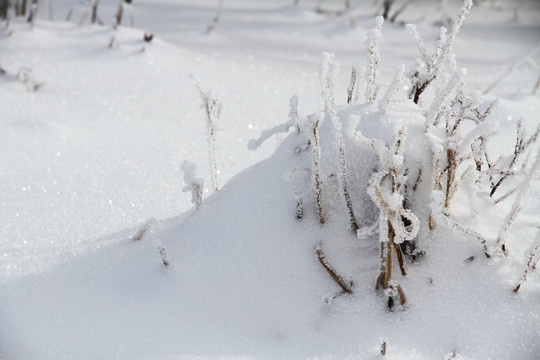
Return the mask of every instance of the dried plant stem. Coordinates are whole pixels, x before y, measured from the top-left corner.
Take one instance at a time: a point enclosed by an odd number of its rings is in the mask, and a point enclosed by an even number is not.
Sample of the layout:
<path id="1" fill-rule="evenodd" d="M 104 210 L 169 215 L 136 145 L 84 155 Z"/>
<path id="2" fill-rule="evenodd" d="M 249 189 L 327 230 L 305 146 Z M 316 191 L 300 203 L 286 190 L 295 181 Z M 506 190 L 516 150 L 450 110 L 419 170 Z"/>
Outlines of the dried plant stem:
<path id="1" fill-rule="evenodd" d="M 303 218 L 303 205 L 302 194 L 299 192 L 298 191 L 295 195 L 296 204 L 295 209 L 295 214 L 297 219 L 300 220 Z"/>
<path id="2" fill-rule="evenodd" d="M 456 157 L 456 151 L 452 149 L 447 149 L 446 151 L 448 168 L 447 171 L 445 198 L 444 205 L 444 209 L 445 215 L 449 216 L 449 211 L 450 203 L 451 199 L 455 193 L 455 185 L 454 187 L 456 173 L 458 164 Z"/>
<path id="3" fill-rule="evenodd" d="M 403 290 L 402 289 L 400 285 L 398 285 L 397 288 L 398 296 L 400 300 L 400 302 L 403 306 L 406 302 L 406 297 Z"/>
<path id="4" fill-rule="evenodd" d="M 454 221 L 447 216 L 443 216 L 444 221 L 449 225 L 461 231 L 470 236 L 477 238 L 481 242 L 485 256 L 488 258 L 491 258 L 491 254 L 488 248 L 486 239 L 478 233 L 474 231 L 464 227 L 458 223 Z"/>
<path id="5" fill-rule="evenodd" d="M 142 227 L 133 237 L 132 240 L 134 241 L 138 241 L 142 240 L 145 235 L 147 231 L 147 229 L 146 227 Z"/>
<path id="6" fill-rule="evenodd" d="M 91 11 L 91 23 L 93 24 L 97 22 L 98 18 L 98 17 L 97 13 L 99 5 L 99 0 L 95 0 L 92 6 Z"/>
<path id="7" fill-rule="evenodd" d="M 506 244 L 506 233 L 508 229 L 511 225 L 516 219 L 521 209 L 521 202 L 528 192 L 532 181 L 540 171 L 540 148 L 536 157 L 535 162 L 527 175 L 520 188 L 519 192 L 515 201 L 501 228 L 496 242 L 502 251 L 504 255 L 508 255 L 508 250 Z"/>
<path id="8" fill-rule="evenodd" d="M 516 143 L 514 147 L 514 153 L 512 159 L 506 169 L 512 170 L 517 163 L 521 155 L 525 154 L 527 149 L 533 144 L 537 142 L 540 137 L 540 124 L 537 128 L 533 134 L 526 140 L 526 132 L 524 128 L 523 120 L 521 117 L 516 124 Z M 502 183 L 504 181 L 510 176 L 516 174 L 512 171 L 506 171 L 500 173 L 501 176 L 497 182 L 494 181 L 492 176 L 492 189 L 490 193 L 490 197 L 494 197 L 493 196 Z"/>
<path id="9" fill-rule="evenodd" d="M 208 137 L 209 151 L 209 159 L 211 170 L 212 180 L 214 191 L 218 191 L 218 177 L 216 149 L 215 143 L 216 139 L 215 133 L 219 122 L 222 108 L 222 104 L 215 98 L 212 91 L 204 92 L 202 88 L 199 80 L 196 76 L 192 74 L 191 77 L 195 85 L 198 89 L 200 93 L 200 96 L 203 102 L 203 107 L 206 112 Z"/>
<path id="10" fill-rule="evenodd" d="M 381 35 L 381 31 L 384 19 L 381 15 L 376 18 L 376 24 L 375 28 L 371 29 L 368 35 L 367 49 L 368 51 L 367 79 L 366 84 L 366 104 L 372 104 L 375 100 L 377 93 L 376 80 L 380 58 L 379 42 Z"/>
<path id="11" fill-rule="evenodd" d="M 395 23 L 399 15 L 400 15 L 405 11 L 407 7 L 415 1 L 416 0 L 407 0 L 403 2 L 402 2 L 400 7 L 396 10 L 394 11 L 393 15 L 389 19 L 391 23 Z"/>
<path id="12" fill-rule="evenodd" d="M 352 230 L 356 233 L 360 228 L 356 220 L 353 208 L 352 203 L 348 189 L 348 184 L 346 174 L 344 171 L 345 167 L 344 160 L 344 154 L 342 154 L 342 148 L 340 148 L 340 157 L 343 157 L 343 169 L 341 175 L 342 189 L 347 209 L 348 209 L 349 219 Z"/>
<path id="13" fill-rule="evenodd" d="M 37 0 L 32 0 L 32 2 L 29 14 L 27 21 L 28 22 L 30 23 L 32 28 L 34 27 L 35 21 L 37 14 L 38 8 L 38 4 Z"/>
<path id="14" fill-rule="evenodd" d="M 381 259 L 382 260 L 381 267 L 382 272 L 383 276 L 383 288 L 386 289 L 389 287 L 389 282 L 391 278 L 392 274 L 392 250 L 394 243 L 394 239 L 395 235 L 390 221 L 388 221 L 388 241 L 382 243 L 383 249 Z"/>
<path id="15" fill-rule="evenodd" d="M 324 224 L 325 222 L 323 213 L 322 198 L 322 185 L 320 173 L 320 158 L 321 156 L 320 151 L 319 136 L 318 132 L 319 128 L 320 120 L 316 119 L 313 125 L 312 134 L 312 147 L 313 169 L 313 179 L 315 194 L 315 200 L 317 208 L 317 212 L 319 219 L 319 224 Z"/>
<path id="16" fill-rule="evenodd" d="M 210 150 L 210 159 L 212 166 L 212 181 L 215 191 L 218 191 L 217 166 L 217 161 L 215 141 L 216 142 L 214 125 L 212 121 L 210 111 L 210 107 L 213 107 L 215 103 L 215 99 L 211 105 L 207 105 L 208 127 L 209 134 Z"/>
<path id="17" fill-rule="evenodd" d="M 388 340 L 384 338 L 381 339 L 380 352 L 382 356 L 384 356 L 386 355 L 387 349 L 387 342 Z"/>
<path id="18" fill-rule="evenodd" d="M 532 249 L 531 254 L 527 264 L 527 267 L 524 272 L 518 284 L 514 289 L 513 292 L 515 293 L 519 292 L 520 289 L 522 285 L 526 282 L 528 274 L 536 269 L 537 263 L 539 262 L 540 258 L 540 234 L 539 232 L 536 239 L 537 243 L 533 250 Z"/>
<path id="19" fill-rule="evenodd" d="M 398 262 L 401 272 L 403 276 L 406 276 L 408 272 L 404 261 L 403 254 L 403 253 L 399 244 L 395 243 L 393 243 L 394 249 L 396 253 Z"/>
<path id="20" fill-rule="evenodd" d="M 354 91 L 357 87 L 358 72 L 356 67 L 354 64 L 351 71 L 351 79 L 347 91 L 348 96 L 347 97 L 347 103 L 350 104 L 354 99 Z"/>
<path id="21" fill-rule="evenodd" d="M 164 248 L 160 245 L 157 247 L 161 257 L 162 262 L 165 267 L 168 267 L 170 264 L 168 260 L 167 254 L 165 248 Z"/>
<path id="22" fill-rule="evenodd" d="M 325 110 L 327 118 L 329 118 L 332 124 L 335 141 L 338 152 L 338 161 L 340 169 L 338 176 L 340 186 L 342 191 L 343 199 L 347 208 L 350 224 L 352 229 L 355 233 L 360 228 L 356 220 L 348 187 L 346 158 L 345 149 L 345 145 L 342 133 L 342 124 L 335 108 L 335 99 L 334 92 L 336 75 L 339 70 L 339 65 L 334 60 L 334 54 L 324 53 L 323 58 L 320 75 L 323 99 L 325 102 Z"/>
<path id="23" fill-rule="evenodd" d="M 115 15 L 115 27 L 120 26 L 122 23 L 124 8 L 124 0 L 120 0 L 120 3 L 117 11 Z"/>
<path id="24" fill-rule="evenodd" d="M 223 8 L 223 4 L 224 0 L 220 0 L 218 6 L 216 14 L 212 20 L 212 21 L 208 26 L 206 30 L 206 33 L 209 34 L 216 28 L 217 24 L 219 21 L 222 14 Z"/>
<path id="25" fill-rule="evenodd" d="M 319 243 L 316 249 L 316 254 L 320 263 L 330 276 L 341 288 L 343 293 L 352 294 L 352 283 L 347 283 L 336 271 L 328 262 L 324 253 Z"/>
<path id="26" fill-rule="evenodd" d="M 394 305 L 393 296 L 397 295 L 402 306 L 406 303 L 406 297 L 403 290 L 400 285 L 396 284 L 396 282 L 392 280 L 392 266 L 393 262 L 392 257 L 392 249 L 396 250 L 399 265 L 403 276 L 407 276 L 407 271 L 404 264 L 401 250 L 398 244 L 394 243 L 395 237 L 395 231 L 390 220 L 387 224 L 388 228 L 388 241 L 384 242 L 381 242 L 381 264 L 380 273 L 376 283 L 376 290 L 382 289 L 383 290 L 390 290 L 388 301 L 388 306 L 391 311 Z"/>
<path id="27" fill-rule="evenodd" d="M 420 97 L 427 87 L 436 79 L 447 60 L 450 54 L 454 40 L 473 4 L 473 0 L 464 0 L 463 5 L 458 11 L 458 15 L 448 33 L 446 27 L 441 27 L 440 35 L 437 41 L 435 50 L 433 54 L 429 56 L 418 34 L 414 25 L 408 25 L 407 28 L 416 41 L 418 47 L 423 58 L 422 61 L 410 75 L 412 86 L 408 97 L 413 100 L 417 105 L 420 101 Z"/>

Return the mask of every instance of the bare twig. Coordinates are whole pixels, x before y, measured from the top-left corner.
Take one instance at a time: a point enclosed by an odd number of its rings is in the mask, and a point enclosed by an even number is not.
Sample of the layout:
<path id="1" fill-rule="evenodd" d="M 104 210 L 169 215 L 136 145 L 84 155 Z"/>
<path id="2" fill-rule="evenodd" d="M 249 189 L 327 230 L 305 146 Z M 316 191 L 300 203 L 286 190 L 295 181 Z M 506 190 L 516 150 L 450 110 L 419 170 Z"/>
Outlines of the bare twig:
<path id="1" fill-rule="evenodd" d="M 477 238 L 481 242 L 485 256 L 488 258 L 491 258 L 491 254 L 489 250 L 487 245 L 487 241 L 483 236 L 476 232 L 470 229 L 464 227 L 458 223 L 454 221 L 447 216 L 443 216 L 444 221 L 449 225 L 461 231 L 470 236 Z"/>
<path id="2" fill-rule="evenodd" d="M 146 227 L 142 227 L 135 235 L 132 239 L 134 241 L 138 241 L 142 240 L 148 230 Z"/>
<path id="3" fill-rule="evenodd" d="M 366 102 L 371 105 L 375 100 L 377 93 L 376 80 L 380 58 L 379 42 L 382 35 L 381 31 L 384 20 L 382 16 L 379 16 L 375 19 L 376 23 L 375 27 L 368 32 L 368 43 L 367 41 L 368 59 L 367 77 L 366 86 Z"/>
<path id="4" fill-rule="evenodd" d="M 408 6 L 414 2 L 414 0 L 407 0 L 402 2 L 400 7 L 396 10 L 395 10 L 393 14 L 390 18 L 389 21 L 394 24 L 400 14 L 401 15 L 405 10 L 406 10 Z"/>
<path id="5" fill-rule="evenodd" d="M 356 220 L 348 187 L 348 181 L 344 139 L 342 135 L 342 125 L 336 110 L 334 92 L 335 78 L 339 69 L 338 64 L 334 62 L 334 54 L 324 53 L 320 76 L 321 80 L 322 93 L 325 104 L 326 115 L 331 121 L 338 152 L 338 158 L 340 169 L 338 177 L 344 201 L 348 212 L 350 224 L 352 229 L 355 233 L 360 228 Z"/>
<path id="6" fill-rule="evenodd" d="M 207 121 L 208 138 L 209 148 L 209 159 L 211 168 L 212 180 L 214 191 L 218 191 L 218 174 L 216 157 L 216 149 L 215 145 L 216 139 L 216 132 L 218 129 L 218 125 L 222 108 L 222 104 L 217 99 L 212 91 L 207 92 L 203 91 L 199 79 L 192 73 L 191 78 L 200 93 L 200 96 L 203 102 L 203 108 L 205 109 Z"/>
<path id="7" fill-rule="evenodd" d="M 212 20 L 212 21 L 208 26 L 206 30 L 206 33 L 209 34 L 213 31 L 214 31 L 219 21 L 222 14 L 224 0 L 219 0 L 218 8 L 217 9 L 216 14 Z"/>
<path id="8" fill-rule="evenodd" d="M 515 201 L 511 209 L 499 231 L 499 234 L 496 242 L 502 251 L 504 255 L 507 255 L 508 251 L 506 244 L 506 233 L 511 224 L 516 220 L 518 215 L 521 208 L 521 202 L 526 195 L 530 187 L 532 181 L 540 171 L 540 148 L 536 157 L 535 162 L 524 180 L 521 185 L 519 192 Z"/>
<path id="9" fill-rule="evenodd" d="M 99 0 L 95 0 L 91 8 L 91 23 L 93 24 L 97 22 L 98 21 L 98 17 L 97 13 L 99 5 Z"/>
<path id="10" fill-rule="evenodd" d="M 384 338 L 381 338 L 380 352 L 382 356 L 385 356 L 387 352 L 387 345 L 388 339 Z"/>
<path id="11" fill-rule="evenodd" d="M 320 263 L 328 273 L 333 280 L 339 285 L 343 292 L 348 294 L 352 294 L 352 283 L 347 283 L 336 271 L 328 262 L 320 244 L 316 247 L 316 254 Z"/>
<path id="12" fill-rule="evenodd" d="M 163 265 L 167 268 L 170 264 L 168 258 L 165 248 L 160 245 L 157 246 L 159 247 L 157 247 L 160 254 Z"/>
<path id="13" fill-rule="evenodd" d="M 315 195 L 315 200 L 317 208 L 317 212 L 319 219 L 319 224 L 325 224 L 325 219 L 323 214 L 322 197 L 322 183 L 320 173 L 320 162 L 321 156 L 319 140 L 319 130 L 320 120 L 319 118 L 315 118 L 311 131 L 312 153 L 312 173 L 313 183 Z"/>
<path id="14" fill-rule="evenodd" d="M 536 245 L 531 252 L 531 254 L 527 264 L 527 267 L 524 272 L 518 284 L 514 289 L 512 292 L 517 293 L 525 282 L 526 282 L 528 274 L 536 269 L 536 266 L 540 259 L 540 232 L 539 232 L 536 238 L 537 245 L 536 243 Z"/>
<path id="15" fill-rule="evenodd" d="M 518 162 L 521 156 L 526 153 L 528 148 L 533 144 L 537 142 L 540 138 L 540 124 L 532 135 L 527 139 L 526 137 L 526 133 L 523 122 L 524 122 L 521 117 L 516 124 L 516 142 L 514 148 L 514 153 L 510 162 L 506 168 L 509 170 L 500 172 L 501 177 L 495 182 L 492 176 L 493 185 L 490 193 L 490 197 L 492 197 L 500 186 L 509 176 L 514 175 L 513 169 Z"/>

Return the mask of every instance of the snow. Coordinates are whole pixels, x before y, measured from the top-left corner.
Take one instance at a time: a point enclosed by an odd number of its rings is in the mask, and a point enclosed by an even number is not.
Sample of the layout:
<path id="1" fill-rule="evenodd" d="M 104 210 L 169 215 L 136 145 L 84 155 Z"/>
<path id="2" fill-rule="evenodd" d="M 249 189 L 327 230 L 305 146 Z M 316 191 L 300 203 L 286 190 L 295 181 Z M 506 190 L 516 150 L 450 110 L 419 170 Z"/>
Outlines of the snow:
<path id="1" fill-rule="evenodd" d="M 512 294 L 525 269 L 540 229 L 540 181 L 532 173 L 500 188 L 500 196 L 525 180 L 531 185 L 506 235 L 510 256 L 486 259 L 480 241 L 444 224 L 437 192 L 430 199 L 438 230 L 418 240 L 426 254 L 408 266 L 408 276 L 394 275 L 407 295 L 407 304 L 389 312 L 385 297 L 373 291 L 379 270 L 379 244 L 374 226 L 379 212 L 366 192 L 371 174 L 360 170 L 373 168 L 379 161 L 372 149 L 392 148 L 396 124 L 407 127 L 404 154 L 386 156 L 390 167 L 423 159 L 427 148 L 422 140 L 426 110 L 404 100 L 407 78 L 399 85 L 399 73 L 408 74 L 419 55 L 414 39 L 402 25 L 385 22 L 380 30 L 379 99 L 385 97 L 384 112 L 358 104 L 346 105 L 351 63 L 365 64 L 368 58 L 366 47 L 376 10 L 371 1 L 352 1 L 351 13 L 335 16 L 315 12 L 316 0 L 284 1 L 227 0 L 215 29 L 207 36 L 206 29 L 216 14 L 219 1 L 135 0 L 132 5 L 136 27 L 111 27 L 118 2 L 101 0 L 99 14 L 105 25 L 77 24 L 89 6 L 67 0 L 55 0 L 53 21 L 48 21 L 44 4 L 33 27 L 20 19 L 12 19 L 7 30 L 0 21 L 0 65 L 7 73 L 0 76 L 0 174 L 0 195 L 0 359 L 442 359 L 455 353 L 455 359 L 536 359 L 540 350 L 540 276 L 532 271 L 518 293 Z M 483 91 L 512 69 L 479 103 L 484 111 L 496 97 L 500 100 L 489 122 L 470 131 L 464 141 L 473 142 L 476 134 L 494 132 L 489 148 L 497 156 L 514 146 L 517 120 L 522 117 L 529 135 L 539 126 L 540 94 L 531 94 L 538 78 L 539 2 L 493 0 L 475 4 L 456 38 L 453 50 L 467 89 Z M 451 209 L 453 219 L 483 235 L 493 247 L 505 219 L 515 206 L 516 194 L 492 208 L 489 197 L 468 198 L 473 181 L 456 193 Z M 207 113 L 189 76 L 196 73 L 207 92 L 221 104 L 220 128 L 214 137 L 219 191 L 205 189 L 203 204 L 196 210 L 185 184 L 213 184 L 208 156 Z M 398 19 L 413 23 L 429 54 L 434 48 L 441 14 L 435 2 L 416 0 Z M 336 137 L 349 149 L 342 160 L 352 167 L 347 178 L 361 230 L 352 233 L 337 180 L 326 182 L 325 172 L 337 169 Z M 316 120 L 321 121 L 319 154 L 325 223 L 319 224 L 312 179 L 313 155 L 305 135 L 295 130 L 312 128 Z M 340 288 L 316 259 L 317 245 L 337 272 L 353 284 L 353 294 L 336 296 Z M 342 70 L 323 80 L 333 87 L 321 98 L 320 60 L 322 51 L 331 52 Z M 391 210 L 401 209 L 401 194 L 386 194 Z M 324 108 L 342 121 L 342 130 L 324 119 Z M 448 1 L 448 14 L 454 17 L 463 2 Z M 325 9 L 342 9 L 342 2 L 324 1 Z M 303 218 L 297 219 L 297 199 L 302 198 Z M 62 21 L 71 6 L 75 6 L 71 22 Z M 381 339 L 386 339 L 386 356 L 380 355 Z M 155 34 L 151 42 L 143 41 L 145 31 Z M 538 162 L 536 145 L 528 164 Z M 424 213 L 419 213 L 420 225 L 425 233 Z M 426 105 L 438 94 L 426 93 Z M 409 182 L 419 175 L 411 171 Z"/>

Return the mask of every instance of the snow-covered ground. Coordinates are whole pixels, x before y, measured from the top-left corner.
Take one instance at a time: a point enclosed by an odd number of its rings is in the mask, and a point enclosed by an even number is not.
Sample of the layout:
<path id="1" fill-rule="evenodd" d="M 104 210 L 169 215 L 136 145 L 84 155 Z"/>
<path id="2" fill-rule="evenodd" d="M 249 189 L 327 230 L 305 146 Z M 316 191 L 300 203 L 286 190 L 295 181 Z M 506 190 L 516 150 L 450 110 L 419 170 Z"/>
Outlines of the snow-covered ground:
<path id="1" fill-rule="evenodd" d="M 204 359 L 208 358 L 379 359 L 381 338 L 388 338 L 387 359 L 442 359 L 455 353 L 455 359 L 536 359 L 540 351 L 540 278 L 533 272 L 518 295 L 511 294 L 525 268 L 540 225 L 540 184 L 535 179 L 516 222 L 509 228 L 509 243 L 515 246 L 510 257 L 488 261 L 461 234 L 448 231 L 431 249 L 434 255 L 411 267 L 411 275 L 401 281 L 408 295 L 407 310 L 388 313 L 384 300 L 373 291 L 377 274 L 377 243 L 364 243 L 335 227 L 317 228 L 314 213 L 299 222 L 294 219 L 294 185 L 282 175 L 292 168 L 282 141 L 285 134 L 272 138 L 256 151 L 248 151 L 248 142 L 264 130 L 288 120 L 290 96 L 299 95 L 299 112 L 305 116 L 324 107 L 320 94 L 319 71 L 322 51 L 333 51 L 341 65 L 335 90 L 337 104 L 345 104 L 351 64 L 366 61 L 365 41 L 376 11 L 372 1 L 351 1 L 353 10 L 341 16 L 316 13 L 317 1 L 269 1 L 225 0 L 221 18 L 212 34 L 205 34 L 220 1 L 135 0 L 132 5 L 136 27 L 111 28 L 118 1 L 100 1 L 99 16 L 105 25 L 76 24 L 90 6 L 76 2 L 70 23 L 63 21 L 73 2 L 54 0 L 54 21 L 48 21 L 44 5 L 34 28 L 19 19 L 0 32 L 0 67 L 7 71 L 0 76 L 0 220 L 0 359 Z M 467 88 L 483 91 L 514 67 L 484 98 L 501 100 L 494 116 L 501 125 L 500 147 L 512 147 L 514 122 L 522 116 L 530 132 L 539 125 L 540 91 L 531 95 L 539 76 L 540 2 L 478 1 L 453 45 L 458 65 L 467 68 Z M 216 137 L 219 192 L 206 191 L 203 206 L 195 212 L 183 180 L 182 162 L 193 161 L 208 190 L 211 183 L 205 111 L 189 74 L 196 74 L 205 90 L 212 90 L 223 105 L 220 130 Z M 419 52 L 403 25 L 386 23 L 381 42 L 381 82 L 390 83 L 396 65 L 413 67 Z M 324 302 L 336 292 L 336 285 L 316 260 L 315 243 L 329 238 L 341 238 L 334 255 L 347 260 L 344 269 L 355 281 L 355 294 Z M 415 23 L 430 51 L 438 35 L 439 2 L 417 0 L 397 20 Z M 505 213 L 495 212 L 477 227 L 494 239 Z M 467 218 L 469 209 L 462 198 L 463 206 L 456 206 L 456 217 Z M 324 1 L 325 9 L 342 9 L 343 1 Z M 450 0 L 448 14 L 453 16 L 462 2 Z M 163 267 L 159 247 L 166 249 L 170 267 Z M 148 229 L 141 241 L 131 241 L 141 228 Z M 145 31 L 155 35 L 151 42 L 142 41 Z M 376 255 L 355 258 L 356 253 Z M 474 254 L 477 260 L 463 263 Z"/>

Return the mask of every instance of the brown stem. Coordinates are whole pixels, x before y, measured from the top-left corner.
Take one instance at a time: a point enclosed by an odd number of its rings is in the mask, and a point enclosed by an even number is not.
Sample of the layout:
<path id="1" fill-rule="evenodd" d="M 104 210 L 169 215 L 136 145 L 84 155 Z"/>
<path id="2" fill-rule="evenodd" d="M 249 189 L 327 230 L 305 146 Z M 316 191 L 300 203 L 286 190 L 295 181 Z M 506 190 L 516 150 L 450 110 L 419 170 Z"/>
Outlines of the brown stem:
<path id="1" fill-rule="evenodd" d="M 325 222 L 322 205 L 322 184 L 320 179 L 319 164 L 319 156 L 320 152 L 318 136 L 318 131 L 319 121 L 316 121 L 313 128 L 313 139 L 314 143 L 313 146 L 314 152 L 317 150 L 318 154 L 313 153 L 314 163 L 314 167 L 315 195 L 318 215 L 320 224 L 324 224 Z"/>
<path id="2" fill-rule="evenodd" d="M 385 253 L 383 254 L 385 262 L 385 270 L 384 285 L 384 289 L 387 289 L 391 278 L 392 270 L 392 246 L 394 243 L 394 233 L 393 228 L 390 221 L 388 221 L 388 241 L 385 245 Z"/>
<path id="3" fill-rule="evenodd" d="M 325 269 L 333 280 L 340 286 L 343 292 L 348 294 L 352 294 L 352 287 L 351 289 L 352 284 L 346 283 L 344 279 L 338 274 L 328 262 L 324 253 L 319 245 L 316 249 L 317 256 L 320 263 Z"/>
<path id="4" fill-rule="evenodd" d="M 406 297 L 403 290 L 402 289 L 400 285 L 398 285 L 397 288 L 398 293 L 400 301 L 400 302 L 403 306 L 406 302 Z"/>
<path id="5" fill-rule="evenodd" d="M 448 172 L 447 175 L 446 193 L 444 207 L 447 212 L 449 211 L 450 201 L 452 197 L 454 192 L 453 187 L 455 181 L 456 169 L 457 166 L 456 161 L 456 151 L 452 149 L 447 149 Z"/>
<path id="6" fill-rule="evenodd" d="M 406 266 L 404 262 L 403 254 L 401 248 L 399 244 L 394 243 L 394 248 L 396 252 L 398 261 L 402 275 L 405 276 L 407 275 L 407 270 Z"/>

